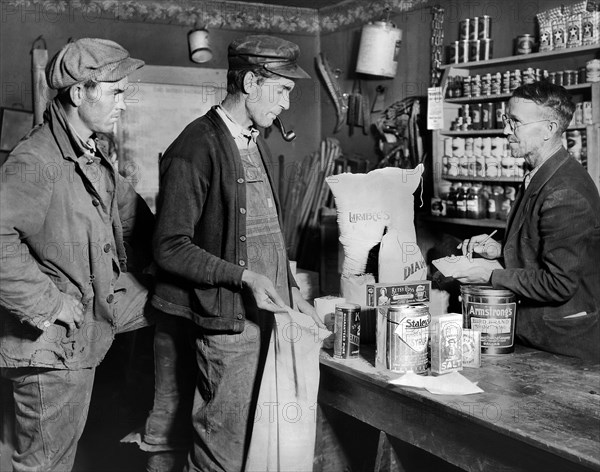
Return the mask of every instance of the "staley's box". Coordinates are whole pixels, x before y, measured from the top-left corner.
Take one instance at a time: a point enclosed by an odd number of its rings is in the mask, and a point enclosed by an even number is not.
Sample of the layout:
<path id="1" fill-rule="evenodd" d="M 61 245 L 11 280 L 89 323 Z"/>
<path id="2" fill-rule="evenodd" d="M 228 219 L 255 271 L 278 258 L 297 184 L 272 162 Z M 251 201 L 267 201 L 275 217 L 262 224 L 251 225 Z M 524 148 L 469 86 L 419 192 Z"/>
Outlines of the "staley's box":
<path id="1" fill-rule="evenodd" d="M 366 297 L 366 307 L 373 307 L 376 312 L 376 366 L 390 370 L 390 366 L 386 360 L 387 344 L 388 310 L 387 306 L 394 305 L 402 305 L 425 304 L 429 309 L 431 285 L 432 282 L 425 280 L 402 283 L 379 283 L 367 284 Z"/>

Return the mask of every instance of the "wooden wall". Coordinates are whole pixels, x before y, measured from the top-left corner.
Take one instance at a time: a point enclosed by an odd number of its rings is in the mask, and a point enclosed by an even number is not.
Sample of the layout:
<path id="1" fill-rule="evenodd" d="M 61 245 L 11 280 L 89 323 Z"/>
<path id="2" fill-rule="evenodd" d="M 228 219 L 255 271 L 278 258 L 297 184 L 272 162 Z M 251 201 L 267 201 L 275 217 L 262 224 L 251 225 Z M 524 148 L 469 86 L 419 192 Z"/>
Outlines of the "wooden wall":
<path id="1" fill-rule="evenodd" d="M 227 46 L 233 39 L 257 32 L 237 29 L 209 29 L 211 46 L 213 50 L 213 60 L 205 64 L 193 64 L 188 57 L 187 34 L 191 27 L 174 24 L 132 21 L 86 16 L 80 10 L 72 9 L 61 14 L 41 8 L 6 6 L 3 0 L 0 21 L 0 82 L 1 88 L 0 107 L 22 107 L 27 110 L 32 110 L 32 94 L 31 51 L 33 43 L 38 36 L 43 35 L 51 58 L 70 38 L 97 37 L 114 40 L 129 50 L 133 57 L 139 58 L 152 65 L 194 67 L 227 68 Z M 291 109 L 281 115 L 287 129 L 295 129 L 298 137 L 292 144 L 284 142 L 277 131 L 269 136 L 268 141 L 274 156 L 286 155 L 286 163 L 290 163 L 317 149 L 320 138 L 320 105 L 318 97 L 320 86 L 315 72 L 313 59 L 318 51 L 318 37 L 314 34 L 302 33 L 292 34 L 276 33 L 276 35 L 297 43 L 301 48 L 300 64 L 313 78 L 309 80 L 298 80 L 292 96 Z M 161 131 L 157 124 L 157 130 L 148 130 L 149 133 Z"/>

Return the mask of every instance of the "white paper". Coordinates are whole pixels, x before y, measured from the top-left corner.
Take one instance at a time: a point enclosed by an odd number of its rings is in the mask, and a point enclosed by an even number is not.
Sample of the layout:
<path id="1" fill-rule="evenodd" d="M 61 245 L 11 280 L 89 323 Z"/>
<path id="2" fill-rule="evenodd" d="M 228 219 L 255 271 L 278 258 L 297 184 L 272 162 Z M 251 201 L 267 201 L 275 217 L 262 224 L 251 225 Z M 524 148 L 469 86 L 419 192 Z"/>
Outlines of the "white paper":
<path id="1" fill-rule="evenodd" d="M 432 261 L 433 265 L 446 277 L 452 276 L 455 273 L 461 271 L 461 272 L 477 266 L 484 267 L 490 270 L 501 269 L 504 267 L 496 260 L 489 260 L 484 258 L 476 257 L 470 259 L 465 256 L 449 256 L 447 257 Z"/>
<path id="2" fill-rule="evenodd" d="M 398 378 L 390 380 L 390 384 L 418 388 L 424 388 L 433 394 L 446 395 L 465 395 L 485 392 L 476 384 L 470 381 L 458 372 L 454 372 L 438 376 L 426 376 L 418 375 L 413 372 L 409 372 Z"/>
<path id="3" fill-rule="evenodd" d="M 428 90 L 427 119 L 427 130 L 443 129 L 443 106 L 442 87 L 430 87 Z"/>

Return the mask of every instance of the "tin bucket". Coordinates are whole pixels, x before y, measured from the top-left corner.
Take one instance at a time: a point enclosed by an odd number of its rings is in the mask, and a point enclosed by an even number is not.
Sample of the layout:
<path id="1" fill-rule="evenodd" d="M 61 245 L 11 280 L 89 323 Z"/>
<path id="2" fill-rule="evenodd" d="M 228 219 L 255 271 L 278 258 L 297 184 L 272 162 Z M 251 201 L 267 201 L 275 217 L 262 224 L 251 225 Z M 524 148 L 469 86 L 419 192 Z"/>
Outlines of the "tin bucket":
<path id="1" fill-rule="evenodd" d="M 488 286 L 480 285 L 462 285 L 461 290 L 463 322 L 463 326 L 481 332 L 481 354 L 502 354 L 514 352 L 514 337 L 516 314 L 517 310 L 515 296 L 511 291 L 502 289 L 494 289 Z"/>
<path id="2" fill-rule="evenodd" d="M 398 305 L 389 307 L 387 315 L 386 350 L 385 362 L 388 369 L 393 372 L 405 373 L 411 371 L 419 374 L 426 373 L 428 360 L 427 349 L 429 330 L 429 326 L 431 319 L 427 305 L 421 304 L 415 305 Z"/>

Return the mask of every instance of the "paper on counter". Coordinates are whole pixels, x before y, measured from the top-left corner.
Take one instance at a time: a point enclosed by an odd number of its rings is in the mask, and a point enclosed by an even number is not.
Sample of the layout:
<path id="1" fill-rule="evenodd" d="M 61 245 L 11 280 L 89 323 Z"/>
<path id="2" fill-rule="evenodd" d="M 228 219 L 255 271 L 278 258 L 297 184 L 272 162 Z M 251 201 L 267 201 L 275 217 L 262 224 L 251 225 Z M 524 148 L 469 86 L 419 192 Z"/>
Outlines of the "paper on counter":
<path id="1" fill-rule="evenodd" d="M 501 269 L 504 267 L 496 260 L 490 260 L 479 257 L 475 257 L 471 259 L 465 256 L 449 256 L 432 261 L 433 264 L 445 277 L 449 277 L 460 270 L 461 272 L 473 267 L 484 267 L 490 270 Z"/>
<path id="2" fill-rule="evenodd" d="M 420 388 L 424 388 L 433 394 L 446 395 L 465 395 L 484 392 L 482 389 L 459 373 L 455 372 L 440 376 L 426 376 L 418 375 L 413 372 L 408 372 L 400 377 L 389 381 L 391 384 L 396 385 Z"/>

